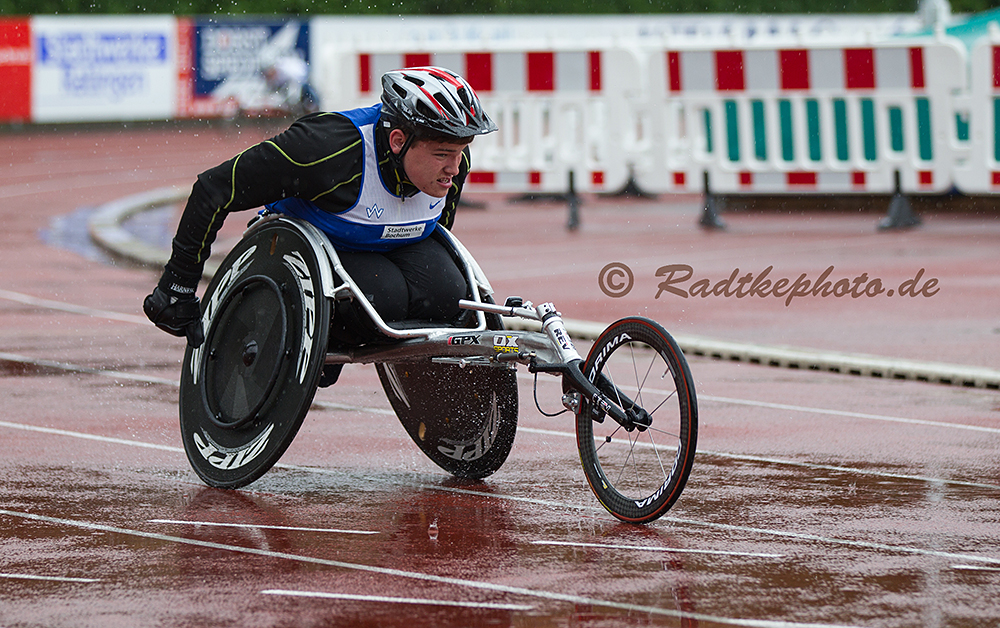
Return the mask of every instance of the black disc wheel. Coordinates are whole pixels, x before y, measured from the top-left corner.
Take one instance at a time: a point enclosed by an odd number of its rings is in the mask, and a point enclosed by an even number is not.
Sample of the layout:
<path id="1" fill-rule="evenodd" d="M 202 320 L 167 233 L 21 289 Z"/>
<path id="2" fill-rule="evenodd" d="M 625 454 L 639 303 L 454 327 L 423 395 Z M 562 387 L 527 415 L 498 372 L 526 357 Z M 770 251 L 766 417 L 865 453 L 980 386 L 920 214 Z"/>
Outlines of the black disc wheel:
<path id="1" fill-rule="evenodd" d="M 381 384 L 397 416 L 407 433 L 424 454 L 438 466 L 456 477 L 467 479 L 482 479 L 494 473 L 504 464 L 511 450 L 516 433 L 518 414 L 518 392 L 515 369 L 493 366 L 470 366 L 463 368 L 456 365 L 428 362 L 376 364 Z M 486 314 L 487 329 L 504 330 L 503 320 L 499 315 Z M 480 298 L 487 303 L 494 303 L 490 295 L 481 293 Z"/>
<path id="2" fill-rule="evenodd" d="M 252 276 L 236 286 L 221 306 L 208 344 L 210 348 L 205 365 L 205 400 L 209 419 L 219 428 L 238 429 L 256 417 L 270 397 L 286 359 L 285 348 L 287 337 L 287 310 L 281 290 L 273 280 L 260 276 Z"/>
<path id="3" fill-rule="evenodd" d="M 276 463 L 295 436 L 311 404 L 325 358 L 330 316 L 330 301 L 324 296 L 321 264 L 328 264 L 321 249 L 300 225 L 281 218 L 250 231 L 221 264 L 202 301 L 205 341 L 199 349 L 186 348 L 180 387 L 180 422 L 185 451 L 194 470 L 204 482 L 213 487 L 237 488 L 255 481 Z"/>
<path id="4" fill-rule="evenodd" d="M 621 320 L 609 326 L 595 342 L 585 362 L 584 373 L 610 400 L 627 414 L 639 419 L 624 426 L 583 399 L 576 417 L 577 442 L 586 478 L 599 501 L 614 516 L 626 522 L 646 523 L 661 517 L 678 499 L 689 476 L 695 455 L 697 435 L 697 402 L 692 378 L 684 356 L 674 340 L 660 325 L 648 319 L 636 317 Z"/>
<path id="5" fill-rule="evenodd" d="M 457 477 L 472 479 L 480 479 L 490 475 L 502 466 L 511 450 L 517 427 L 518 397 L 516 374 L 513 369 L 489 366 L 471 366 L 464 369 L 454 365 L 414 362 L 395 364 L 377 364 L 377 370 L 384 390 L 400 422 L 421 451 L 438 466 Z"/>

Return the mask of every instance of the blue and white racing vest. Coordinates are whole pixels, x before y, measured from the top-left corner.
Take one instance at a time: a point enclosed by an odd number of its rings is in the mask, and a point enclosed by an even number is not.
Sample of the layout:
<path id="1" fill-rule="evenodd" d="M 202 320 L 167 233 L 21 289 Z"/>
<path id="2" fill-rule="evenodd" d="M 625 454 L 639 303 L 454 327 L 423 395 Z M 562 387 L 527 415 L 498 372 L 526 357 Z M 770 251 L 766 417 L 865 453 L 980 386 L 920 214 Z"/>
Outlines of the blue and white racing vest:
<path id="1" fill-rule="evenodd" d="M 375 125 L 379 119 L 381 104 L 371 107 L 341 112 L 356 125 L 362 135 L 364 155 L 361 191 L 354 205 L 342 212 L 334 214 L 323 210 L 311 201 L 298 198 L 288 198 L 266 206 L 269 210 L 303 219 L 315 225 L 327 234 L 336 249 L 360 251 L 388 251 L 403 245 L 420 241 L 432 233 L 444 207 L 445 198 L 435 198 L 422 192 L 406 198 L 394 195 L 383 182 L 378 166 L 374 138 Z"/>

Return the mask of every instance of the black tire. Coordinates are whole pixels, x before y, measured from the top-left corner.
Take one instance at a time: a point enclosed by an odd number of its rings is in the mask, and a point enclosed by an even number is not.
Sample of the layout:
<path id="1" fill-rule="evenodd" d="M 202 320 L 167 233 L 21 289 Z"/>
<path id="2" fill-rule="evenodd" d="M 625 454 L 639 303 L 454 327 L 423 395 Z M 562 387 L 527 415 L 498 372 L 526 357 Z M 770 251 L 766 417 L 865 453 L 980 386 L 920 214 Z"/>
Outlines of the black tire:
<path id="1" fill-rule="evenodd" d="M 274 220 L 250 232 L 226 257 L 202 300 L 205 343 L 198 349 L 186 348 L 180 387 L 180 425 L 185 451 L 194 470 L 207 485 L 220 488 L 239 488 L 256 480 L 277 462 L 295 436 L 311 404 L 326 355 L 331 305 L 324 295 L 320 264 L 329 264 L 299 226 L 289 220 Z"/>
<path id="2" fill-rule="evenodd" d="M 661 517 L 678 499 L 687 481 L 695 456 L 697 436 L 697 401 L 691 374 L 680 348 L 668 333 L 656 322 L 640 317 L 621 319 L 606 328 L 594 344 L 585 362 L 584 375 L 601 388 L 601 381 L 612 383 L 632 401 L 611 398 L 624 410 L 634 405 L 644 408 L 652 417 L 652 426 L 628 431 L 610 417 L 591 411 L 591 406 L 584 400 L 576 417 L 577 443 L 586 477 L 599 502 L 618 519 L 632 523 L 647 523 Z"/>

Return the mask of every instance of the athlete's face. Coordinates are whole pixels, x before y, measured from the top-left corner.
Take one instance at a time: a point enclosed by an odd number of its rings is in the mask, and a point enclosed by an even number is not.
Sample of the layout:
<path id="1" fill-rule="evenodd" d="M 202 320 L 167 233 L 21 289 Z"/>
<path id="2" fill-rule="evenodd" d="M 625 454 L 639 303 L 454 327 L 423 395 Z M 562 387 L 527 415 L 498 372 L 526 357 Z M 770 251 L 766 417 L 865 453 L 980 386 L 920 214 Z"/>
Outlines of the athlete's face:
<path id="1" fill-rule="evenodd" d="M 403 168 L 409 180 L 421 191 L 435 198 L 445 198 L 452 185 L 452 180 L 458 173 L 465 145 L 424 140 L 415 142 L 409 147 L 403 158 Z M 389 136 L 391 150 L 398 154 L 406 141 L 406 134 L 395 128 Z"/>

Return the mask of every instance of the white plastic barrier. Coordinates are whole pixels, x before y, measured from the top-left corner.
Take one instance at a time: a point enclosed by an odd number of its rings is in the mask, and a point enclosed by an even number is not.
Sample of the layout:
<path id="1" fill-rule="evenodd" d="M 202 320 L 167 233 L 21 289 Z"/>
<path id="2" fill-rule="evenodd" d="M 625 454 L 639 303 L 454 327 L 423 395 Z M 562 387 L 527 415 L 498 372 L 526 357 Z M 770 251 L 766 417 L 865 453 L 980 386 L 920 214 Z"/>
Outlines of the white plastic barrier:
<path id="1" fill-rule="evenodd" d="M 324 66 L 327 72 L 340 71 L 338 84 L 348 87 L 337 106 L 361 106 L 377 102 L 381 92 L 380 77 L 386 71 L 410 66 L 435 65 L 450 68 L 466 77 L 483 101 L 484 107 L 500 128 L 499 132 L 476 138 L 473 153 L 473 169 L 467 182 L 471 188 L 525 192 L 567 193 L 572 172 L 574 192 L 607 191 L 622 189 L 629 179 L 628 162 L 622 140 L 624 121 L 614 113 L 623 109 L 627 100 L 638 98 L 641 81 L 636 57 L 626 50 L 552 49 L 525 45 L 514 49 L 471 50 L 456 48 L 431 52 L 411 52 L 383 49 L 340 53 L 338 64 Z"/>
<path id="2" fill-rule="evenodd" d="M 951 188 L 954 153 L 953 91 L 965 88 L 964 53 L 959 43 L 941 40 L 922 40 L 849 48 L 822 46 L 786 48 L 656 50 L 648 57 L 649 100 L 637 107 L 638 126 L 646 130 L 639 139 L 635 162 L 636 180 L 641 189 L 652 192 L 703 192 L 706 175 L 712 192 L 759 194 L 786 193 L 840 193 L 941 192 Z"/>
<path id="3" fill-rule="evenodd" d="M 979 42 L 973 49 L 970 56 L 970 93 L 966 105 L 968 109 L 962 113 L 967 115 L 969 134 L 969 146 L 968 157 L 956 167 L 955 176 L 956 186 L 961 192 L 969 194 L 987 194 L 1000 192 L 1000 31 L 992 29 L 989 35 Z"/>

